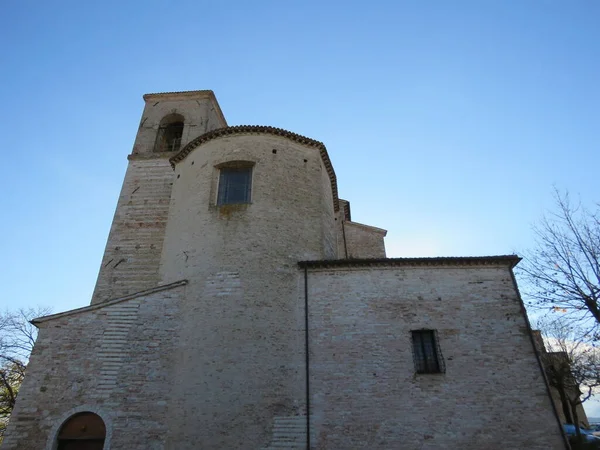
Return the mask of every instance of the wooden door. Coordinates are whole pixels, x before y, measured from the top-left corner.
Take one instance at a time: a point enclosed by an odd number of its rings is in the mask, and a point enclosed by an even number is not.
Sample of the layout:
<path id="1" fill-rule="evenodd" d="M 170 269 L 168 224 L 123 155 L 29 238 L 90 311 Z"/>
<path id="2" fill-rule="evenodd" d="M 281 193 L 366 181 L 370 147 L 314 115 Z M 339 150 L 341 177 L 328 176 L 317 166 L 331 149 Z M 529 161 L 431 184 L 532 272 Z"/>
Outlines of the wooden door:
<path id="1" fill-rule="evenodd" d="M 103 449 L 106 432 L 105 425 L 102 419 L 96 414 L 89 412 L 77 413 L 64 423 L 59 432 L 57 450 L 101 450 Z"/>

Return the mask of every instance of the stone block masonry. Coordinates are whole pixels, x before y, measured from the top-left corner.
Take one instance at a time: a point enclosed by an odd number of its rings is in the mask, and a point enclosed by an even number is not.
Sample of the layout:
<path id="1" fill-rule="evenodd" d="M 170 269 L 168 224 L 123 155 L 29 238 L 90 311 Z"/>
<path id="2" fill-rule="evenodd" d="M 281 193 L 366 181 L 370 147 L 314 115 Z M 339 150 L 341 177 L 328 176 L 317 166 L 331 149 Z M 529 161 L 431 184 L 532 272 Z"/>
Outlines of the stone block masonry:
<path id="1" fill-rule="evenodd" d="M 99 414 L 107 426 L 107 440 L 104 449 L 125 449 L 138 450 L 163 449 L 167 435 L 166 418 L 175 367 L 173 358 L 179 317 L 179 298 L 185 290 L 184 283 L 180 282 L 120 301 L 84 308 L 72 314 L 56 314 L 37 323 L 40 331 L 24 383 L 19 394 L 19 402 L 10 423 L 8 436 L 3 445 L 3 450 L 55 450 L 55 441 L 60 427 L 68 417 L 78 412 L 89 411 Z"/>
<path id="2" fill-rule="evenodd" d="M 311 414 L 317 449 L 536 449 L 561 448 L 565 446 L 534 350 L 508 267 L 388 267 L 383 266 L 310 269 L 308 275 L 310 312 Z M 416 374 L 410 330 L 436 330 L 441 357 L 445 365 L 445 373 Z"/>
<path id="3" fill-rule="evenodd" d="M 167 158 L 154 158 L 150 159 L 131 159 L 128 168 L 109 235 L 98 278 L 92 299 L 93 304 L 135 293 L 156 286 L 159 281 L 158 273 L 173 181 L 173 172 Z"/>

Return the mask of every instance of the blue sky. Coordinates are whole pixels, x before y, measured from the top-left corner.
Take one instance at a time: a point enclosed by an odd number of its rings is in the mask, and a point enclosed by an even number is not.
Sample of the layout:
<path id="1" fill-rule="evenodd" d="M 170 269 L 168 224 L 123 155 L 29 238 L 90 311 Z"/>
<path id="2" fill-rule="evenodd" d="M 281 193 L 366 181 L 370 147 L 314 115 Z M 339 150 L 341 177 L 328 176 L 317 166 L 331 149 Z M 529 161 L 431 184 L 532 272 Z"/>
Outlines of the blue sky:
<path id="1" fill-rule="evenodd" d="M 369 3 L 354 1 L 208 1 L 46 2 L 22 1 L 4 3 L 0 82 L 0 127 L 5 168 L 2 180 L 4 220 L 0 221 L 0 307 L 46 305 L 59 312 L 89 303 L 127 162 L 142 112 L 144 92 L 213 89 L 230 125 L 253 124 L 279 126 L 324 142 L 337 172 L 340 196 L 351 201 L 354 220 L 387 229 L 388 256 L 486 255 L 520 252 L 532 245 L 531 226 L 552 203 L 552 188 L 567 189 L 588 204 L 597 201 L 597 171 L 600 161 L 600 3 L 595 1 L 377 1 Z"/>

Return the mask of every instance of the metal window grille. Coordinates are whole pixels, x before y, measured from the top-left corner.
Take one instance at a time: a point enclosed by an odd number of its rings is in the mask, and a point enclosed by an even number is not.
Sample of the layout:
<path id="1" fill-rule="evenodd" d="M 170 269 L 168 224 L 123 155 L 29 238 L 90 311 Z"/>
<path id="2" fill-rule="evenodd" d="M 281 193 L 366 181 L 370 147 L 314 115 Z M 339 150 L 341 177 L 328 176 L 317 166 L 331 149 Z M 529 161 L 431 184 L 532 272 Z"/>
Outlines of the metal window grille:
<path id="1" fill-rule="evenodd" d="M 222 168 L 220 171 L 218 192 L 217 205 L 250 203 L 251 193 L 251 177 L 252 169 L 248 167 L 244 168 Z"/>
<path id="2" fill-rule="evenodd" d="M 412 330 L 413 353 L 416 372 L 421 374 L 428 373 L 440 373 L 444 371 L 441 355 L 437 342 L 435 330 Z"/>

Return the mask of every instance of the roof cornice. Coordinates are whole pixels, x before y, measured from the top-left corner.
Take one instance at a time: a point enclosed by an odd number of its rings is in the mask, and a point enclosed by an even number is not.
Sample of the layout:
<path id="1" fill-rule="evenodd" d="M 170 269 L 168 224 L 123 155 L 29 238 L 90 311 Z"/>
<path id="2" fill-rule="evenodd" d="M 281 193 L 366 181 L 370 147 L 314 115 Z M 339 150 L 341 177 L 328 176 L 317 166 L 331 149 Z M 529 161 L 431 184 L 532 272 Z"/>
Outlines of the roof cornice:
<path id="1" fill-rule="evenodd" d="M 144 94 L 142 98 L 146 101 L 151 100 L 180 100 L 185 99 L 208 98 L 215 98 L 215 93 L 211 90 L 195 90 L 191 91 L 167 92 L 156 93 L 152 93 Z"/>
<path id="2" fill-rule="evenodd" d="M 402 266 L 406 267 L 411 266 L 465 266 L 498 265 L 507 266 L 512 268 L 518 264 L 521 258 L 516 255 L 501 255 L 497 256 L 465 257 L 434 257 L 412 258 L 387 258 L 365 259 L 313 260 L 315 261 L 302 261 L 298 262 L 299 267 L 314 268 L 360 267 L 393 267 Z"/>
<path id="3" fill-rule="evenodd" d="M 67 311 L 33 319 L 29 322 L 37 327 L 41 323 L 64 317 L 82 313 L 92 311 L 133 299 L 144 296 L 150 295 L 162 291 L 167 290 L 188 284 L 188 280 L 185 279 L 168 284 L 159 286 L 114 299 Z"/>
<path id="4" fill-rule="evenodd" d="M 353 226 L 364 229 L 370 232 L 374 232 L 382 235 L 385 236 L 387 235 L 387 230 L 376 227 L 373 226 L 360 223 L 351 221 L 352 220 L 345 220 L 343 224 Z"/>
<path id="5" fill-rule="evenodd" d="M 198 137 L 191 141 L 175 155 L 168 159 L 173 167 L 188 156 L 190 152 L 197 147 L 209 141 L 222 137 L 245 134 L 267 134 L 284 137 L 300 144 L 318 149 L 329 176 L 333 195 L 334 207 L 335 211 L 339 211 L 339 203 L 336 176 L 325 146 L 322 142 L 279 128 L 269 126 L 241 125 L 216 129 L 208 132 Z"/>
<path id="6" fill-rule="evenodd" d="M 222 111 L 214 93 L 212 90 L 197 90 L 193 91 L 170 92 L 156 93 L 150 93 L 143 95 L 144 102 L 157 101 L 155 102 L 166 101 L 197 100 L 207 99 L 212 102 L 215 111 L 221 120 L 223 125 L 227 126 L 227 122 Z"/>

